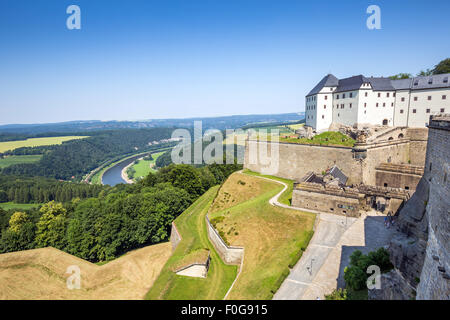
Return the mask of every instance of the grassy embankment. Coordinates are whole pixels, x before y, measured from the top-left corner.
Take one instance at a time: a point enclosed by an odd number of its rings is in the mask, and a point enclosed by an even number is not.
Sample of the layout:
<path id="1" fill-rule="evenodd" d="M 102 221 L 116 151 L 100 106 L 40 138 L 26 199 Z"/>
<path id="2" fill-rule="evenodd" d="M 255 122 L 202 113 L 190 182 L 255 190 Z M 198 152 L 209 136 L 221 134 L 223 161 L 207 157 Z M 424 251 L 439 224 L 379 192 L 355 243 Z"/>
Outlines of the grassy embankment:
<path id="1" fill-rule="evenodd" d="M 339 132 L 324 132 L 315 136 L 311 139 L 303 138 L 297 139 L 299 138 L 286 138 L 280 137 L 280 142 L 296 143 L 301 144 L 321 145 L 330 146 L 340 146 L 353 147 L 355 143 L 355 140 Z"/>
<path id="2" fill-rule="evenodd" d="M 234 173 L 222 186 L 210 212 L 210 218 L 226 242 L 232 245 L 245 247 L 245 255 L 243 269 L 230 294 L 229 299 L 271 299 L 289 273 L 289 268 L 297 262 L 306 248 L 313 234 L 312 230 L 315 218 L 314 214 L 272 206 L 268 203 L 269 199 L 282 190 L 283 186 L 274 182 L 263 180 L 248 174 Z"/>
<path id="3" fill-rule="evenodd" d="M 265 175 L 246 169 L 243 172 L 248 175 L 264 177 L 279 181 L 286 183 L 288 187 L 279 198 L 278 201 L 283 204 L 289 205 L 290 207 L 292 199 L 293 185 L 294 181 L 292 180 L 282 178 L 270 175 Z"/>
<path id="4" fill-rule="evenodd" d="M 76 299 L 89 300 L 110 299 L 114 300 L 143 299 L 145 294 L 151 286 L 171 253 L 170 243 L 165 242 L 131 251 L 120 257 L 102 266 L 99 266 L 59 250 L 50 247 L 9 253 L 0 254 L 0 299 L 35 300 L 67 300 Z M 81 273 L 81 288 L 77 290 L 68 290 L 66 280 L 70 273 L 66 273 L 68 266 L 79 266 Z"/>
<path id="5" fill-rule="evenodd" d="M 87 136 L 63 136 L 59 137 L 54 137 L 32 138 L 24 140 L 14 141 L 10 141 L 0 142 L 0 153 L 10 150 L 12 150 L 23 147 L 31 147 L 51 145 L 55 145 L 62 144 L 63 142 L 71 140 L 87 138 Z"/>
<path id="6" fill-rule="evenodd" d="M 175 220 L 176 227 L 183 238 L 163 268 L 159 276 L 146 296 L 147 299 L 182 300 L 199 300 L 222 299 L 225 295 L 235 278 L 237 273 L 237 266 L 229 265 L 224 264 L 212 245 L 209 240 L 207 234 L 205 217 L 217 193 L 219 187 L 217 186 L 212 188 L 203 195 Z M 201 249 L 206 249 L 210 251 L 211 258 L 210 267 L 206 278 L 195 278 L 176 275 L 173 270 L 181 260 L 190 254 Z"/>
<path id="7" fill-rule="evenodd" d="M 154 168 L 155 163 L 159 156 L 160 156 L 165 152 L 156 152 L 158 153 L 153 153 L 151 154 L 153 159 L 151 160 L 140 159 L 142 160 L 136 160 L 135 164 L 128 168 L 134 170 L 133 176 L 128 178 L 130 178 L 134 180 L 145 177 L 146 176 L 151 172 L 153 173 L 157 171 Z"/>
<path id="8" fill-rule="evenodd" d="M 2 159 L 0 159 L 0 169 L 16 164 L 21 164 L 38 162 L 42 157 L 42 155 L 23 155 L 17 156 L 13 155 L 15 156 L 8 156 Z"/>

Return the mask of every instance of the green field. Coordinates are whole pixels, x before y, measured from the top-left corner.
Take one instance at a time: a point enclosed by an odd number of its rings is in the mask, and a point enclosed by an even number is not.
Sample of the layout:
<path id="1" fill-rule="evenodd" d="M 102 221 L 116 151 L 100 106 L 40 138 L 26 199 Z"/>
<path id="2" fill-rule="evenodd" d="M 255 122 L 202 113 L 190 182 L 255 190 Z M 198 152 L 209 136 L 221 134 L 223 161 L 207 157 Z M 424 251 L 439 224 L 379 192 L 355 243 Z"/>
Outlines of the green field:
<path id="1" fill-rule="evenodd" d="M 223 299 L 235 278 L 237 271 L 237 266 L 224 264 L 212 245 L 209 240 L 207 234 L 205 216 L 217 193 L 219 186 L 215 186 L 209 190 L 175 220 L 175 222 L 182 239 L 151 288 L 145 298 L 153 300 L 159 299 L 168 300 L 213 300 Z M 172 270 L 185 256 L 199 249 L 206 249 L 210 250 L 211 259 L 208 274 L 206 278 L 196 278 L 176 275 Z"/>
<path id="2" fill-rule="evenodd" d="M 63 136 L 59 137 L 54 137 L 32 138 L 24 140 L 0 142 L 0 153 L 5 151 L 12 150 L 23 147 L 31 147 L 51 145 L 55 145 L 62 144 L 63 142 L 72 140 L 79 139 L 87 138 L 87 136 Z"/>
<path id="3" fill-rule="evenodd" d="M 11 202 L 7 202 L 5 203 L 0 203 L 0 208 L 4 209 L 5 210 L 15 209 L 20 210 L 24 210 L 34 208 L 39 206 L 42 204 L 19 204 Z"/>
<path id="4" fill-rule="evenodd" d="M 249 175 L 264 177 L 279 181 L 286 183 L 288 187 L 279 198 L 278 201 L 283 204 L 289 205 L 290 207 L 291 203 L 293 190 L 293 185 L 294 181 L 292 180 L 282 178 L 274 176 L 268 175 L 263 175 L 259 173 L 245 169 L 243 172 Z"/>
<path id="5" fill-rule="evenodd" d="M 3 168 L 16 164 L 32 163 L 37 162 L 42 158 L 42 155 L 22 155 L 20 156 L 9 156 L 2 159 L 0 159 L 0 169 Z"/>
<path id="6" fill-rule="evenodd" d="M 158 157 L 162 155 L 165 152 L 160 152 L 156 153 L 152 153 L 152 160 L 146 160 L 142 159 L 140 160 L 136 160 L 135 164 L 134 165 L 130 167 L 130 169 L 134 169 L 135 172 L 131 178 L 135 180 L 146 176 L 151 172 L 153 173 L 157 171 L 153 168 Z"/>

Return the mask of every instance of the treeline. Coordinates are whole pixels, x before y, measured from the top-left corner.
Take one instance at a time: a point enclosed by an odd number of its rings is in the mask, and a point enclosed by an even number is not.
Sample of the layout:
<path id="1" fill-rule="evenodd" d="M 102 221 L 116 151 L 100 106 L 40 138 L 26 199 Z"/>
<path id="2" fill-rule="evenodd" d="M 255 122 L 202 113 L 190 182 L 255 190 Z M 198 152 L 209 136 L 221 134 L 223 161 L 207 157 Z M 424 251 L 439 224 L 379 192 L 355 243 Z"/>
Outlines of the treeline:
<path id="1" fill-rule="evenodd" d="M 131 185 L 121 185 L 101 191 L 97 197 L 82 200 L 76 199 L 63 204 L 53 201 L 46 204 L 39 209 L 31 209 L 26 212 L 0 211 L 0 253 L 51 246 L 90 261 L 103 261 L 112 259 L 132 249 L 168 240 L 172 221 L 187 208 L 202 194 L 212 186 L 221 183 L 233 172 L 242 168 L 238 165 L 218 165 L 214 164 L 198 168 L 187 165 L 171 165 L 149 175 L 138 183 Z"/>
<path id="2" fill-rule="evenodd" d="M 71 200 L 74 198 L 82 198 L 97 197 L 100 192 L 109 187 L 98 185 L 93 185 L 58 181 L 53 179 L 38 177 L 8 176 L 4 175 L 0 175 L 0 203 L 6 202 L 25 203 L 42 203 L 54 200 L 60 202 L 66 202 Z"/>
<path id="3" fill-rule="evenodd" d="M 104 131 L 88 138 L 76 140 L 68 141 L 60 145 L 50 147 L 30 148 L 23 148 L 16 154 L 36 154 L 37 150 L 44 151 L 42 159 L 38 163 L 18 164 L 4 168 L 1 173 L 7 175 L 16 175 L 39 176 L 67 180 L 72 179 L 79 180 L 87 173 L 100 165 L 107 160 L 116 156 L 157 149 L 162 147 L 175 145 L 175 142 L 164 143 L 150 146 L 148 142 L 158 141 L 170 138 L 173 129 L 169 128 L 154 128 L 150 129 L 126 129 L 110 131 Z"/>

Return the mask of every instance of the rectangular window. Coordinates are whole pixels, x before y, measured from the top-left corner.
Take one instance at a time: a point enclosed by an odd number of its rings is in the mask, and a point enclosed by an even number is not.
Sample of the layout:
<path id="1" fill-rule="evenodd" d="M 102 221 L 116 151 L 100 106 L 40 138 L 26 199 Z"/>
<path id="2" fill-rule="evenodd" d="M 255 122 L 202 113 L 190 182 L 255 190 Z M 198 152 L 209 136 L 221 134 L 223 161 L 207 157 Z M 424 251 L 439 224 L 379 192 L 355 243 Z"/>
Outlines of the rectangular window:
<path id="1" fill-rule="evenodd" d="M 364 107 L 368 106 L 367 105 L 367 103 L 364 103 Z"/>
<path id="2" fill-rule="evenodd" d="M 324 109 L 326 109 L 326 105 L 324 105 Z"/>
<path id="3" fill-rule="evenodd" d="M 389 97 L 390 94 L 388 93 L 386 93 L 386 97 Z"/>
<path id="4" fill-rule="evenodd" d="M 339 93 L 336 97 L 336 99 L 339 99 Z"/>
<path id="5" fill-rule="evenodd" d="M 376 107 L 380 106 L 379 105 L 379 103 L 376 103 Z"/>
<path id="6" fill-rule="evenodd" d="M 324 119 L 324 115 L 322 115 L 322 119 Z"/>
<path id="7" fill-rule="evenodd" d="M 405 100 L 404 96 L 403 98 L 402 96 L 401 101 L 404 102 Z"/>
<path id="8" fill-rule="evenodd" d="M 393 96 L 394 97 L 396 97 L 396 93 L 394 91 Z"/>
<path id="9" fill-rule="evenodd" d="M 328 95 L 327 97 L 325 94 L 325 100 L 327 100 Z"/>
<path id="10" fill-rule="evenodd" d="M 353 93 L 350 93 L 350 98 L 354 97 L 353 96 Z"/>
<path id="11" fill-rule="evenodd" d="M 413 109 L 412 112 L 415 113 L 416 113 L 416 109 Z"/>
<path id="12" fill-rule="evenodd" d="M 378 97 L 381 97 L 381 93 L 378 93 Z"/>
<path id="13" fill-rule="evenodd" d="M 391 103 L 391 107 L 395 106 L 394 105 L 394 103 Z"/>
<path id="14" fill-rule="evenodd" d="M 446 95 L 442 95 L 442 100 L 446 100 Z"/>
<path id="15" fill-rule="evenodd" d="M 383 103 L 383 107 L 387 106 L 385 105 L 387 104 Z"/>
<path id="16" fill-rule="evenodd" d="M 432 97 L 430 96 L 428 96 L 428 100 L 432 100 Z"/>
<path id="17" fill-rule="evenodd" d="M 366 93 L 365 91 L 365 97 L 369 96 L 368 95 L 367 91 Z"/>
<path id="18" fill-rule="evenodd" d="M 444 107 L 443 109 L 442 107 L 440 110 L 441 113 L 444 113 L 445 111 Z"/>
<path id="19" fill-rule="evenodd" d="M 342 97 L 343 98 L 345 98 L 345 92 Z"/>
<path id="20" fill-rule="evenodd" d="M 403 114 L 404 112 L 404 110 L 402 109 L 400 109 L 400 114 Z"/>
<path id="21" fill-rule="evenodd" d="M 352 103 L 351 104 L 350 102 L 349 107 L 352 108 Z"/>
<path id="22" fill-rule="evenodd" d="M 430 109 L 426 109 L 426 113 L 430 113 Z"/>
<path id="23" fill-rule="evenodd" d="M 414 101 L 417 101 L 418 99 L 418 97 L 416 95 L 414 98 Z"/>

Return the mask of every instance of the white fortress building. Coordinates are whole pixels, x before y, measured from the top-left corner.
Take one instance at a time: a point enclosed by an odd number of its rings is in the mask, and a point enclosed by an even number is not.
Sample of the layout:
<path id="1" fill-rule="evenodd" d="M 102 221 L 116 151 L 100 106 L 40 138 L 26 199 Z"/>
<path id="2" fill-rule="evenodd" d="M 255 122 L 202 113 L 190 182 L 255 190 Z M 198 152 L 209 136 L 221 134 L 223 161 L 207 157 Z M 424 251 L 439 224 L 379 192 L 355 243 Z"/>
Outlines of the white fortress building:
<path id="1" fill-rule="evenodd" d="M 305 111 L 306 125 L 312 127 L 316 132 L 327 131 L 333 122 L 341 124 L 360 127 L 366 124 L 409 127 L 426 127 L 431 114 L 450 112 L 450 74 L 444 74 L 410 78 L 412 79 L 392 80 L 388 78 L 357 76 L 338 80 L 333 74 L 328 74 L 310 91 L 306 97 Z"/>

